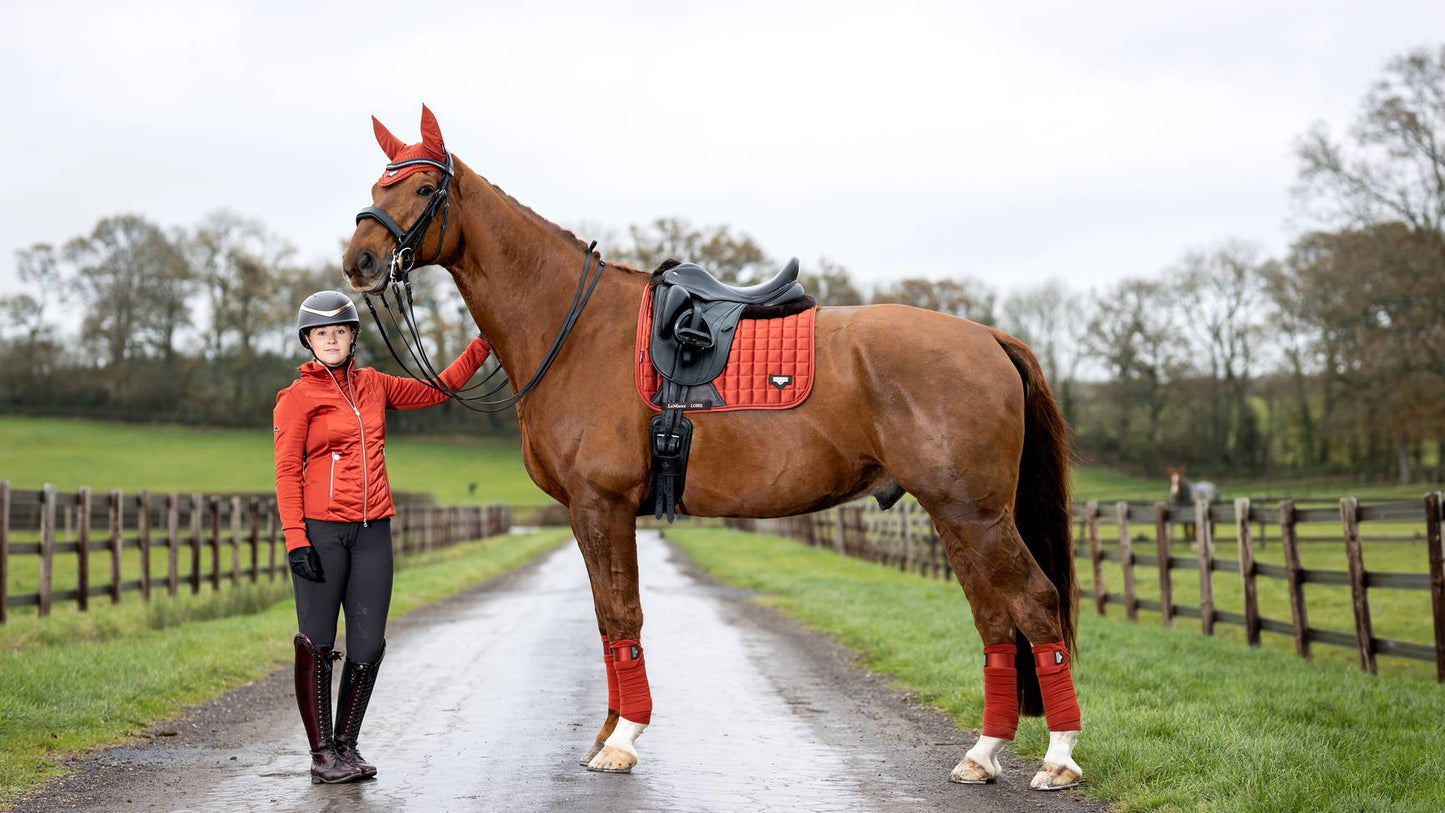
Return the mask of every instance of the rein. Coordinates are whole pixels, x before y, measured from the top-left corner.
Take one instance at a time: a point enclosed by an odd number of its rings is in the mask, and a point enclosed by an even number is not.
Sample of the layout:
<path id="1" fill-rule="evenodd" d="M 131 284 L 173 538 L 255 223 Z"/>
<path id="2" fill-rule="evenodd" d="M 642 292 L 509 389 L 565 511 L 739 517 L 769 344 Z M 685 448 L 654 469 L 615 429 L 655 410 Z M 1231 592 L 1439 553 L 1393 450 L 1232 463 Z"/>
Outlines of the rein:
<path id="1" fill-rule="evenodd" d="M 414 312 L 413 290 L 410 278 L 421 241 L 440 207 L 442 212 L 441 232 L 435 254 L 424 265 L 435 263 L 442 249 L 449 212 L 449 188 L 453 175 L 452 159 L 448 153 L 446 165 L 429 159 L 416 159 L 387 165 L 387 171 L 423 163 L 443 171 L 444 179 L 422 213 L 409 229 L 403 231 L 384 210 L 373 206 L 361 210 L 356 219 L 358 224 L 364 219 L 376 220 L 391 233 L 396 243 L 387 274 L 377 287 L 366 292 L 363 297 L 394 360 L 409 377 L 477 412 L 498 412 L 510 409 L 537 386 L 559 353 L 603 273 L 607 263 L 599 258 L 595 273 L 590 267 L 596 244 L 594 240 L 586 249 L 582 274 L 567 315 L 543 361 L 527 383 L 514 394 L 498 399 L 488 399 L 507 385 L 505 378 L 484 393 L 466 394 L 485 385 L 502 367 L 496 366 L 479 383 L 457 390 L 450 388 L 440 377 L 423 345 Z M 417 368 L 417 373 L 401 358 L 372 300 L 373 294 L 379 296 L 400 341 Z"/>

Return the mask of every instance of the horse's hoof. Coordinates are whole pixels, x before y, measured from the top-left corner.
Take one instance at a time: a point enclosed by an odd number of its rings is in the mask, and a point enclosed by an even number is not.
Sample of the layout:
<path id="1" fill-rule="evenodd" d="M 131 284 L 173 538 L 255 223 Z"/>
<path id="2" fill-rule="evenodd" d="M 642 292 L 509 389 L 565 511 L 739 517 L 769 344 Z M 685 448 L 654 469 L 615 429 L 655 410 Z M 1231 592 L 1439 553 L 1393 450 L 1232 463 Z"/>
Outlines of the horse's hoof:
<path id="1" fill-rule="evenodd" d="M 1045 763 L 1043 767 L 1033 778 L 1030 783 L 1030 787 L 1035 790 L 1046 791 L 1055 791 L 1073 788 L 1079 786 L 1081 779 L 1081 772 L 1076 766 L 1056 765 Z"/>
<path id="2" fill-rule="evenodd" d="M 578 761 L 580 766 L 587 767 L 596 756 L 601 752 L 604 747 L 604 743 L 601 739 L 597 739 L 586 754 Z"/>
<path id="3" fill-rule="evenodd" d="M 970 757 L 965 756 L 961 762 L 954 768 L 950 776 L 950 782 L 965 784 L 984 784 L 993 783 L 1001 772 L 996 765 L 992 771 Z"/>
<path id="4" fill-rule="evenodd" d="M 599 752 L 587 765 L 587 769 L 591 771 L 611 773 L 630 773 L 638 761 L 637 755 L 612 746 L 604 746 Z"/>

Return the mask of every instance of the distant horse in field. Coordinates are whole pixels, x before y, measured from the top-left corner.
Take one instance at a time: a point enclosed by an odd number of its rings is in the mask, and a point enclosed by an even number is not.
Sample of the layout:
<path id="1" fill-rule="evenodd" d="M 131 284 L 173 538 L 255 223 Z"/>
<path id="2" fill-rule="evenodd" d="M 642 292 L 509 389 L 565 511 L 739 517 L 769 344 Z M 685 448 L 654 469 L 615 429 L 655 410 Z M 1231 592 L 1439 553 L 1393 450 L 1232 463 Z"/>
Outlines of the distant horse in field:
<path id="1" fill-rule="evenodd" d="M 819 308 L 815 315 L 813 391 L 795 408 L 765 411 L 693 411 L 694 439 L 679 510 L 703 517 L 781 517 L 819 510 L 870 494 L 889 506 L 905 492 L 914 495 L 935 523 L 985 646 L 983 735 L 952 771 L 951 781 L 983 784 L 999 777 L 998 751 L 1013 737 L 1020 713 L 1047 716 L 1049 749 L 1030 786 L 1047 791 L 1077 785 L 1082 772 L 1071 756 L 1082 726 L 1070 668 L 1078 600 L 1071 544 L 1068 429 L 1033 352 L 1012 335 L 954 316 L 897 305 Z M 609 691 L 606 719 L 582 761 L 592 771 L 629 772 L 639 759 L 634 743 L 649 723 L 652 704 L 644 663 L 634 518 L 649 512 L 651 410 L 635 386 L 639 313 L 656 275 L 619 265 L 601 266 L 591 247 L 505 194 L 447 150 L 434 117 L 423 107 L 421 143 L 407 145 L 373 119 L 375 134 L 389 160 L 343 256 L 343 269 L 354 291 L 378 294 L 417 265 L 439 264 L 450 273 L 477 325 L 493 345 L 514 390 L 525 467 L 541 489 L 565 506 L 590 578 Z M 581 297 L 581 281 L 597 269 L 590 300 Z"/>
<path id="2" fill-rule="evenodd" d="M 1207 506 L 1218 502 L 1219 492 L 1218 488 L 1214 483 L 1207 481 L 1193 482 L 1184 476 L 1184 469 L 1170 467 L 1168 471 L 1170 480 L 1168 504 L 1173 508 L 1184 509 L 1180 512 L 1179 521 L 1189 542 L 1196 542 L 1195 504 L 1201 503 Z"/>

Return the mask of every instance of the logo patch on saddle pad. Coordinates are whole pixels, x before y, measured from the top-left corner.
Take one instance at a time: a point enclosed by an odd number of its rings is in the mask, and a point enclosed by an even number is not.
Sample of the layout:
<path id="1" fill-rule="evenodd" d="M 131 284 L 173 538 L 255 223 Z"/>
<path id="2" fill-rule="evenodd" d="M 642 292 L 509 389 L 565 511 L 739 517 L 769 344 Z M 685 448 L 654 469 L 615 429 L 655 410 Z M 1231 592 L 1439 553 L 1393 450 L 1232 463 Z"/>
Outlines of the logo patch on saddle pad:
<path id="1" fill-rule="evenodd" d="M 705 411 L 712 412 L 761 409 L 788 409 L 803 403 L 811 393 L 814 376 L 814 343 L 816 306 L 787 316 L 761 319 L 743 319 L 738 322 L 726 365 L 710 383 L 721 403 L 695 403 L 696 391 L 686 396 L 687 402 L 679 405 L 686 411 Z M 663 381 L 654 367 L 650 352 L 652 320 L 652 292 L 650 288 L 642 298 L 636 339 L 635 382 L 638 394 L 651 410 L 660 411 L 660 405 L 654 402 Z"/>

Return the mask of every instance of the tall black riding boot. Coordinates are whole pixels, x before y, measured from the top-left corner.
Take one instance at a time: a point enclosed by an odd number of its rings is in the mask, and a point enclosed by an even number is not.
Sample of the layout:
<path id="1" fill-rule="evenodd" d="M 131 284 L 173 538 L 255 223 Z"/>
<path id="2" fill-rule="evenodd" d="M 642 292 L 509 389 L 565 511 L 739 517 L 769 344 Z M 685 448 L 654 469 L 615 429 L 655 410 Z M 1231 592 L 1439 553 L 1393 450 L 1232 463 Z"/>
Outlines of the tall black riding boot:
<path id="1" fill-rule="evenodd" d="M 356 747 L 360 728 L 365 715 L 385 651 L 384 642 L 382 652 L 373 663 L 358 663 L 346 657 L 341 677 L 337 709 L 336 750 L 340 758 L 360 769 L 364 776 L 376 776 L 377 768 L 363 760 Z"/>
<path id="2" fill-rule="evenodd" d="M 295 639 L 296 660 L 295 677 L 296 698 L 307 736 L 312 759 L 311 774 L 313 783 L 340 783 L 362 778 L 362 770 L 338 757 L 332 731 L 331 700 L 332 661 L 339 656 L 328 647 L 317 649 L 305 634 L 298 634 Z"/>

